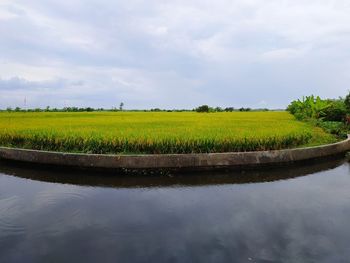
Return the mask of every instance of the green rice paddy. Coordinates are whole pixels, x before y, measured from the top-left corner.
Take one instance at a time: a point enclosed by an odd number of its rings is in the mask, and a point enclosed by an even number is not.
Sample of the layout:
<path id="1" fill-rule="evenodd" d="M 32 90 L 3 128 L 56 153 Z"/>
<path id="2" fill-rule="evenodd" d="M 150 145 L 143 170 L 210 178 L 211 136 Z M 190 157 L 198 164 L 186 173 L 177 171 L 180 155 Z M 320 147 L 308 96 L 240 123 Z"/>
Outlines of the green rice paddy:
<path id="1" fill-rule="evenodd" d="M 233 112 L 211 113 L 181 112 L 83 112 L 76 113 L 65 112 L 0 112 L 0 145 L 2 146 L 54 151 L 91 153 L 138 154 L 181 153 L 200 153 L 267 150 L 317 145 L 335 142 L 335 138 L 322 130 L 307 123 L 298 121 L 290 114 L 286 112 Z"/>

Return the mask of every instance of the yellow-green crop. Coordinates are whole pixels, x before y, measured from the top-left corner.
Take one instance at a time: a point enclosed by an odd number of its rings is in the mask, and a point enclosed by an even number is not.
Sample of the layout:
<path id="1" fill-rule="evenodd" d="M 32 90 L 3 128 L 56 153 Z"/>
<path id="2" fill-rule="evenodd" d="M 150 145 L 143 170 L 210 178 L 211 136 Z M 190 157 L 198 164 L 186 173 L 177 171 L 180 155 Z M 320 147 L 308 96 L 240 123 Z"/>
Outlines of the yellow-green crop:
<path id="1" fill-rule="evenodd" d="M 213 113 L 178 112 L 115 112 L 69 113 L 65 112 L 31 113 L 1 112 L 0 117 L 0 145 L 4 146 L 57 151 L 96 153 L 188 153 L 269 150 L 296 147 L 303 145 L 313 145 L 334 142 L 334 137 L 320 129 L 303 122 L 299 122 L 290 114 L 286 112 L 235 112 Z"/>

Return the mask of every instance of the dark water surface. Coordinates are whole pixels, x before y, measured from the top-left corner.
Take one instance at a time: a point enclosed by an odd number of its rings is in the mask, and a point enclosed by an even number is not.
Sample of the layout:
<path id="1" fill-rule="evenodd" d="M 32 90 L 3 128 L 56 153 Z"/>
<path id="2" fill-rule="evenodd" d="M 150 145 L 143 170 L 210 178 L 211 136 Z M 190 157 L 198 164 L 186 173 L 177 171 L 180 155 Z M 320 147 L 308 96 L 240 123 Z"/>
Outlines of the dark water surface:
<path id="1" fill-rule="evenodd" d="M 305 166 L 257 171 L 217 174 L 187 175 L 152 177 L 129 176 L 125 177 L 107 176 L 101 173 L 93 175 L 80 172 L 55 171 L 18 167 L 11 164 L 0 163 L 0 262 L 350 262 L 350 176 L 349 163 L 338 159 Z"/>

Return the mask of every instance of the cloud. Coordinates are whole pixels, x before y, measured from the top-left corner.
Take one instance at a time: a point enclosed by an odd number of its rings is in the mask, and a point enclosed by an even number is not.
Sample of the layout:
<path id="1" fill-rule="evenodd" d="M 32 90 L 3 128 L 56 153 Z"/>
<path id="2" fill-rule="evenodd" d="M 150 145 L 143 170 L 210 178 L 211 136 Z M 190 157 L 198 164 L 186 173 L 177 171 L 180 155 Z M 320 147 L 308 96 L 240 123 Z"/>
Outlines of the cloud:
<path id="1" fill-rule="evenodd" d="M 313 1 L 289 0 L 285 1 L 241 0 L 220 0 L 216 2 L 194 0 L 188 1 L 154 2 L 137 0 L 121 1 L 74 0 L 67 2 L 28 0 L 5 0 L 0 3 L 0 79 L 13 81 L 6 83 L 6 92 L 0 88 L 0 107 L 17 104 L 26 95 L 23 91 L 32 93 L 33 106 L 39 106 L 41 101 L 57 95 L 59 99 L 55 106 L 64 106 L 64 100 L 83 105 L 100 106 L 114 105 L 114 100 L 122 100 L 132 108 L 153 107 L 190 107 L 204 103 L 223 106 L 243 106 L 258 107 L 260 101 L 268 101 L 267 107 L 285 107 L 289 101 L 300 96 L 313 93 L 333 97 L 345 95 L 349 81 L 350 59 L 348 48 L 350 41 L 350 4 L 345 1 Z M 46 84 L 46 93 L 35 92 L 41 84 Z M 84 83 L 78 87 L 74 86 L 74 82 Z M 19 89 L 22 84 L 27 88 Z"/>
<path id="2" fill-rule="evenodd" d="M 193 79 L 180 76 L 174 71 L 151 72 L 138 69 L 122 68 L 76 67 L 63 70 L 60 73 L 68 78 L 64 79 L 56 78 L 37 80 L 39 79 L 30 80 L 18 77 L 14 77 L 7 79 L 0 79 L 0 92 L 1 96 L 0 107 L 6 108 L 14 104 L 21 107 L 45 107 L 49 105 L 52 107 L 75 106 L 87 106 L 111 108 L 117 106 L 122 100 L 125 104 L 125 107 L 131 109 L 137 108 L 133 105 L 139 105 L 143 108 L 150 108 L 154 107 L 169 108 L 169 101 L 176 101 L 176 107 L 185 108 L 189 105 L 193 107 L 198 104 L 203 100 L 209 101 L 198 89 L 201 83 Z M 31 71 L 35 72 L 41 68 L 35 68 Z M 23 103 L 26 98 L 26 105 Z M 51 72 L 47 68 L 46 72 Z"/>
<path id="3" fill-rule="evenodd" d="M 40 82 L 36 81 L 29 81 L 25 79 L 17 77 L 12 77 L 14 78 L 6 79 L 0 79 L 0 89 L 1 91 L 10 90 L 19 90 L 23 91 L 27 89 L 33 90 L 52 89 L 56 89 L 56 90 L 66 85 L 65 81 L 60 79 L 53 81 L 44 81 Z"/>
<path id="4" fill-rule="evenodd" d="M 302 49 L 294 48 L 282 48 L 280 49 L 276 49 L 269 51 L 266 52 L 261 55 L 262 59 L 268 61 L 278 60 L 295 59 L 302 59 L 306 54 L 307 50 L 306 48 Z"/>

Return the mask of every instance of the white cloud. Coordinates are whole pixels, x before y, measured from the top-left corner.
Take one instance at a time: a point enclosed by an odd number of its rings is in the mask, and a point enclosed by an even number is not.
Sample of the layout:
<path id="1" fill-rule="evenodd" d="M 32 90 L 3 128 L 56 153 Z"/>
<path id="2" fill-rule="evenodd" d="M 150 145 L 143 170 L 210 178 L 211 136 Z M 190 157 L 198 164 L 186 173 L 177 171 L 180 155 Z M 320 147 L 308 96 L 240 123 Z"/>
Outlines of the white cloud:
<path id="1" fill-rule="evenodd" d="M 306 54 L 309 49 L 310 48 L 279 48 L 281 49 L 276 49 L 262 53 L 262 59 L 268 61 L 282 60 L 293 59 L 302 59 Z"/>
<path id="2" fill-rule="evenodd" d="M 6 10 L 0 10 L 0 20 L 9 20 L 17 17 L 16 16 L 14 13 L 13 13 Z"/>
<path id="3" fill-rule="evenodd" d="M 348 48 L 350 41 L 350 2 L 340 0 L 316 1 L 288 0 L 284 1 L 242 0 L 225 0 L 213 1 L 193 0 L 189 1 L 179 0 L 167 2 L 134 0 L 122 1 L 73 0 L 69 1 L 3 0 L 0 5 L 0 79 L 24 79 L 34 105 L 54 97 L 58 98 L 55 106 L 63 106 L 63 101 L 70 101 L 81 105 L 108 106 L 120 99 L 132 108 L 151 107 L 191 107 L 196 104 L 204 103 L 229 106 L 255 106 L 257 101 L 269 101 L 268 107 L 284 107 L 291 99 L 312 93 L 335 97 L 346 94 L 349 82 L 350 58 Z M 16 89 L 3 88 L 0 83 L 0 107 L 17 104 L 25 94 Z M 33 83 L 53 83 L 61 79 L 65 80 L 60 89 L 54 86 L 38 94 Z M 79 83 L 84 84 L 76 87 L 70 83 Z"/>

